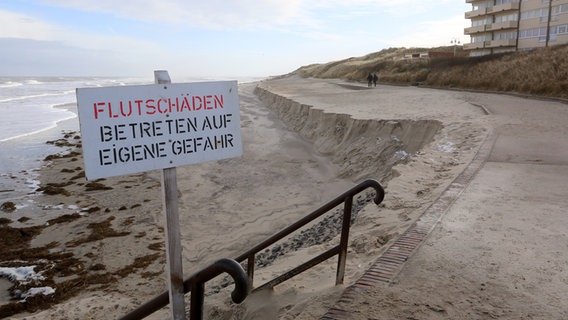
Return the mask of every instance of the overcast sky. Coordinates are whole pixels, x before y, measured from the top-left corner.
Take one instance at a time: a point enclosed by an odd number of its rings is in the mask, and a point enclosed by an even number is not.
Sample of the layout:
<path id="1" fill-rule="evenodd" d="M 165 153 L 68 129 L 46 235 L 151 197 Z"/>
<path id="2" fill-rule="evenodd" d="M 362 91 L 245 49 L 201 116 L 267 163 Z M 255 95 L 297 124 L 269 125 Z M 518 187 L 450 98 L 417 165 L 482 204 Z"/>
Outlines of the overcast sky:
<path id="1" fill-rule="evenodd" d="M 287 73 L 307 64 L 328 62 L 378 51 L 391 47 L 429 47 L 449 45 L 453 39 L 469 42 L 462 30 L 469 25 L 463 14 L 472 7 L 461 0 L 181 0 L 0 0 L 0 76 L 20 75 L 147 76 L 157 69 L 167 69 L 172 76 L 213 78 L 222 77 L 270 76 Z"/>

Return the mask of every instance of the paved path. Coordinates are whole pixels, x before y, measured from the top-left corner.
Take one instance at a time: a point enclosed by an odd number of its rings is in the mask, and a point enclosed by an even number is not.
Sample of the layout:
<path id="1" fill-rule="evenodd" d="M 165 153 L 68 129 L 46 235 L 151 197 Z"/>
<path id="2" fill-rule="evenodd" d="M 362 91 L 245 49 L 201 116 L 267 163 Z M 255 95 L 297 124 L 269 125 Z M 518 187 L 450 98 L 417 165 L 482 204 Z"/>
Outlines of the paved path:
<path id="1" fill-rule="evenodd" d="M 342 299 L 321 319 L 568 319 L 568 173 L 568 104 L 500 95 L 472 94 L 473 102 L 484 106 L 497 121 L 494 132 L 466 172 L 448 190 L 421 219 L 434 228 L 420 228 L 420 221 L 384 254 L 358 283 L 346 290 Z M 395 253 L 406 250 L 408 261 L 397 262 Z M 443 197 L 454 196 L 449 200 Z"/>

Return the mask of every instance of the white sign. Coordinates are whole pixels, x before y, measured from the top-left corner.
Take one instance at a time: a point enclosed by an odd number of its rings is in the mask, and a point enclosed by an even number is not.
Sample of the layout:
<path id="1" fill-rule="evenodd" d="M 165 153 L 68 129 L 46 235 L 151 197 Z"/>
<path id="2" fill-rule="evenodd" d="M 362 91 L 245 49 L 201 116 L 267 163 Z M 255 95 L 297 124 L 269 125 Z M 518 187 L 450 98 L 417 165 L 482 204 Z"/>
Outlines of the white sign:
<path id="1" fill-rule="evenodd" d="M 141 172 L 242 156 L 238 88 L 237 81 L 197 83 L 165 84 L 95 88 L 81 88 L 76 90 L 85 166 L 87 180 Z"/>

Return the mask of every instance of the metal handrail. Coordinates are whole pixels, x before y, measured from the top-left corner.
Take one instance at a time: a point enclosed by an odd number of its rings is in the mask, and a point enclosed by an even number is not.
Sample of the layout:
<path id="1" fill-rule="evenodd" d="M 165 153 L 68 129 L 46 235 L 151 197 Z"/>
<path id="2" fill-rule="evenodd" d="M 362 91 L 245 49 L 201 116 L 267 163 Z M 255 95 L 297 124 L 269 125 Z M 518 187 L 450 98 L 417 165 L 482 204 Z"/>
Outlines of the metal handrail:
<path id="1" fill-rule="evenodd" d="M 240 264 L 233 260 L 229 259 L 220 259 L 207 267 L 191 276 L 184 281 L 184 293 L 191 291 L 190 319 L 194 320 L 198 320 L 202 319 L 204 294 L 204 284 L 208 281 L 223 273 L 228 273 L 233 279 L 235 283 L 235 287 L 231 295 L 233 302 L 240 303 L 244 301 L 248 295 L 250 287 L 246 273 Z M 169 295 L 167 290 L 139 307 L 120 319 L 121 320 L 136 320 L 144 318 L 164 307 L 169 304 Z"/>
<path id="2" fill-rule="evenodd" d="M 225 272 L 232 276 L 235 282 L 235 288 L 232 293 L 232 300 L 236 303 L 240 303 L 246 299 L 247 295 L 251 292 L 273 287 L 303 272 L 320 263 L 338 255 L 338 265 L 336 277 L 336 285 L 343 283 L 351 218 L 352 213 L 353 197 L 367 188 L 374 188 L 376 192 L 373 202 L 378 205 L 384 200 L 384 189 L 378 181 L 369 179 L 358 184 L 308 215 L 272 236 L 233 260 L 229 259 L 221 259 L 201 271 L 196 273 L 184 281 L 184 293 L 191 291 L 190 319 L 195 320 L 202 319 L 204 292 L 204 283 Z M 253 287 L 255 255 L 333 209 L 344 202 L 342 227 L 340 240 L 339 244 L 307 262 L 256 288 Z M 120 319 L 121 320 L 135 320 L 144 318 L 169 304 L 169 293 L 165 291 Z M 247 270 L 246 274 L 240 263 L 247 260 Z"/>
<path id="3" fill-rule="evenodd" d="M 375 180 L 369 179 L 358 184 L 308 215 L 277 233 L 236 258 L 237 263 L 247 260 L 247 273 L 252 291 L 257 291 L 266 288 L 271 288 L 277 285 L 336 255 L 339 255 L 336 279 L 336 285 L 343 283 L 344 278 L 345 266 L 352 209 L 353 197 L 357 194 L 368 188 L 375 188 L 376 194 L 373 200 L 377 205 L 383 201 L 384 197 L 384 190 L 380 183 Z M 319 217 L 336 207 L 344 202 L 343 219 L 341 233 L 340 244 L 323 253 L 307 262 L 268 282 L 256 288 L 253 288 L 255 260 L 255 255 Z"/>

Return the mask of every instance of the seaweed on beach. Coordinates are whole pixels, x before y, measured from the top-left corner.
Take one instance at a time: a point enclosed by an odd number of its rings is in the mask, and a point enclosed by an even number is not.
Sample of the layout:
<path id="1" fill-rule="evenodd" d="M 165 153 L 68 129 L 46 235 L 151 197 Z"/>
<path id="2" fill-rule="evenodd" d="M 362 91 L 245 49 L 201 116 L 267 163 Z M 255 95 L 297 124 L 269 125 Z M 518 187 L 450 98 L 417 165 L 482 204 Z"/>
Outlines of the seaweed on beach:
<path id="1" fill-rule="evenodd" d="M 64 188 L 64 187 L 52 185 L 47 185 L 36 189 L 38 190 L 35 191 L 42 192 L 47 195 L 61 195 L 70 196 L 70 195 L 69 191 Z"/>
<path id="2" fill-rule="evenodd" d="M 89 269 L 90 273 L 86 270 L 81 261 L 71 256 L 61 259 L 51 268 L 46 268 L 42 274 L 46 279 L 42 281 L 42 285 L 51 287 L 55 290 L 52 294 L 46 295 L 40 294 L 29 297 L 0 306 L 0 318 L 8 317 L 23 312 L 35 312 L 46 309 L 52 306 L 68 299 L 76 295 L 88 287 L 96 286 L 100 289 L 110 286 L 118 278 L 123 278 L 135 272 L 139 269 L 143 269 L 161 257 L 161 253 L 156 253 L 145 256 L 136 258 L 134 262 L 114 272 L 98 272 L 106 269 L 98 267 Z M 22 293 L 32 287 L 32 285 L 16 285 L 9 290 L 16 298 Z M 61 277 L 70 277 L 70 279 L 60 282 L 56 282 L 53 280 L 56 276 Z M 51 257 L 52 261 L 57 261 L 56 257 Z"/>
<path id="3" fill-rule="evenodd" d="M 2 203 L 0 206 L 0 211 L 9 212 L 15 211 L 16 209 L 16 205 L 14 202 L 9 201 Z"/>
<path id="4" fill-rule="evenodd" d="M 74 176 L 69 179 L 71 180 L 75 180 L 79 179 L 84 178 L 86 177 L 85 172 L 80 169 L 80 168 L 75 169 L 77 170 L 81 170 L 81 171 Z"/>
<path id="5" fill-rule="evenodd" d="M 76 151 L 72 151 L 68 153 L 58 154 L 53 154 L 49 155 L 44 158 L 44 161 L 51 161 L 55 159 L 66 158 L 71 158 L 76 157 L 81 155 L 81 153 Z"/>
<path id="6" fill-rule="evenodd" d="M 56 241 L 40 247 L 30 247 L 30 241 L 42 231 L 47 226 L 43 225 L 39 226 L 20 228 L 15 228 L 8 226 L 0 226 L 0 232 L 3 236 L 0 239 L 0 250 L 2 254 L 0 257 L 0 267 L 14 268 L 30 266 L 34 266 L 34 271 L 42 276 L 42 280 L 26 281 L 23 282 L 15 281 L 9 291 L 16 301 L 0 306 L 0 318 L 4 318 L 22 312 L 32 312 L 49 307 L 54 304 L 57 300 L 54 296 L 40 294 L 33 296 L 22 298 L 23 293 L 30 289 L 39 285 L 55 288 L 57 285 L 53 280 L 54 277 L 61 277 L 73 270 L 72 266 L 79 264 L 79 260 L 73 257 L 71 253 L 62 251 L 58 252 L 51 252 L 59 245 Z M 65 294 L 62 290 L 58 295 Z"/>
<path id="7" fill-rule="evenodd" d="M 90 182 L 85 185 L 86 191 L 107 190 L 112 190 L 113 188 L 109 186 L 107 186 L 99 182 L 93 181 L 94 182 Z"/>
<path id="8" fill-rule="evenodd" d="M 84 238 L 71 241 L 66 243 L 67 246 L 74 247 L 85 243 L 92 242 L 100 240 L 111 237 L 118 237 L 125 236 L 130 234 L 130 232 L 119 232 L 113 229 L 112 228 L 112 222 L 116 217 L 112 216 L 101 222 L 97 223 L 91 223 L 86 227 L 92 231 L 88 236 Z"/>
<path id="9" fill-rule="evenodd" d="M 72 213 L 74 214 L 66 214 L 59 216 L 59 217 L 48 220 L 48 225 L 56 224 L 65 222 L 69 222 L 73 221 L 82 217 L 81 215 L 77 213 Z"/>
<path id="10" fill-rule="evenodd" d="M 108 272 L 104 266 L 100 264 L 87 265 L 88 263 L 74 256 L 72 252 L 59 248 L 62 246 L 57 242 L 52 242 L 40 247 L 32 247 L 30 241 L 50 225 L 72 222 L 83 217 L 79 214 L 67 214 L 50 220 L 47 224 L 33 227 L 16 228 L 5 225 L 0 225 L 0 231 L 3 235 L 0 239 L 0 267 L 18 268 L 19 267 L 34 266 L 34 272 L 41 274 L 41 280 L 27 282 L 15 281 L 9 291 L 15 301 L 0 306 L 0 318 L 5 318 L 23 312 L 35 312 L 46 309 L 71 298 L 87 288 L 94 288 L 103 289 L 116 282 L 117 278 L 123 278 L 147 267 L 164 256 L 162 251 L 135 258 L 132 263 L 112 272 Z M 101 222 L 91 223 L 86 227 L 91 230 L 91 234 L 84 238 L 72 242 L 71 246 L 78 245 L 111 237 L 118 237 L 130 234 L 130 232 L 120 232 L 112 229 L 111 223 L 116 218 L 112 216 Z M 42 294 L 26 297 L 24 293 L 31 289 L 39 286 L 53 288 L 54 292 L 46 295 Z M 148 278 L 154 277 L 158 274 L 145 272 L 142 276 Z"/>
<path id="11" fill-rule="evenodd" d="M 113 228 L 114 215 L 101 218 L 93 214 L 103 210 L 95 203 L 91 203 L 79 213 L 65 214 L 49 220 L 45 224 L 29 227 L 11 227 L 12 219 L 0 218 L 0 253 L 0 267 L 14 268 L 33 267 L 33 272 L 40 276 L 32 281 L 18 281 L 11 279 L 13 283 L 9 290 L 12 301 L 0 306 L 0 318 L 6 318 L 23 312 L 32 313 L 44 310 L 70 299 L 86 290 L 103 290 L 115 285 L 118 280 L 135 273 L 146 279 L 154 278 L 162 273 L 145 270 L 155 262 L 164 258 L 163 244 L 152 246 L 148 254 L 136 257 L 128 264 L 112 270 L 107 270 L 107 266 L 101 263 L 95 252 L 81 253 L 84 248 L 75 248 L 83 245 L 86 249 L 92 244 L 108 238 L 128 236 L 132 232 Z M 83 168 L 75 165 L 67 169 L 61 169 L 60 172 L 71 178 L 43 184 L 36 190 L 46 195 L 76 195 L 76 187 L 83 185 L 73 180 L 86 177 Z M 82 231 L 65 243 L 53 241 L 44 245 L 32 246 L 32 240 L 44 232 L 48 232 L 45 228 L 59 228 L 54 225 L 72 223 L 87 229 L 86 234 Z M 81 155 L 80 136 L 73 132 L 68 132 L 64 138 L 50 143 L 57 146 L 69 148 L 65 153 L 49 155 L 44 161 L 65 161 L 69 163 Z M 113 188 L 102 183 L 103 179 L 84 184 L 87 191 L 108 190 Z M 116 228 L 127 228 L 135 223 L 134 217 L 129 217 L 121 224 L 117 224 Z M 27 295 L 29 289 L 50 288 L 46 294 Z M 102 219 L 95 223 L 86 218 L 87 223 L 78 220 L 86 217 Z M 1 208 L 10 209 L 12 204 L 7 203 Z M 24 222 L 31 219 L 23 217 L 17 221 Z M 144 237 L 146 233 L 138 232 L 138 238 Z M 66 188 L 74 184 L 75 188 Z M 108 208 L 104 212 L 111 212 Z M 81 256 L 76 256 L 78 251 Z"/>

